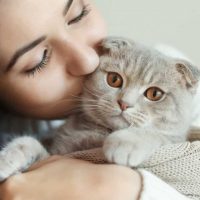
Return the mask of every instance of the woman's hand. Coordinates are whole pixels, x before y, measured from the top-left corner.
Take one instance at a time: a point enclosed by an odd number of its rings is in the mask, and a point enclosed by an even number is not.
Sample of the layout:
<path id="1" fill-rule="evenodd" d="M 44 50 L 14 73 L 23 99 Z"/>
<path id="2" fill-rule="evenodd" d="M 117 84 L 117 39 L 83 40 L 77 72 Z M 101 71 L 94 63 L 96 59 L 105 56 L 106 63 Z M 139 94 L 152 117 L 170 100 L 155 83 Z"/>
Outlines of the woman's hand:
<path id="1" fill-rule="evenodd" d="M 97 165 L 81 160 L 69 159 L 65 157 L 51 157 L 50 159 L 41 162 L 31 168 L 29 172 L 13 176 L 5 182 L 0 185 L 0 200 L 13 200 L 17 199 L 24 200 L 57 200 L 55 199 L 64 200 L 128 200 L 132 200 L 137 199 L 141 186 L 141 181 L 138 173 L 128 168 L 115 165 Z"/>

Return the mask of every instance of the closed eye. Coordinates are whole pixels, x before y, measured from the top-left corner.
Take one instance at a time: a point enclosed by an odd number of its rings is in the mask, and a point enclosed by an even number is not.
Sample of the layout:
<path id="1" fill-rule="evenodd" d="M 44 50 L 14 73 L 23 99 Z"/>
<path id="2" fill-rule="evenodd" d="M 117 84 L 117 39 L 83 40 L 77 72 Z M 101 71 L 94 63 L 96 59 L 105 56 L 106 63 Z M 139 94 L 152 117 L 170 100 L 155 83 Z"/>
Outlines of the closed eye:
<path id="1" fill-rule="evenodd" d="M 48 63 L 51 57 L 52 51 L 52 50 L 47 48 L 43 51 L 43 54 L 42 58 L 40 62 L 30 69 L 24 72 L 29 76 L 32 75 L 34 76 L 36 72 L 40 72 Z"/>
<path id="2" fill-rule="evenodd" d="M 68 22 L 68 25 L 71 25 L 79 22 L 80 21 L 90 13 L 89 4 L 88 5 L 84 5 L 82 11 L 79 15 Z"/>

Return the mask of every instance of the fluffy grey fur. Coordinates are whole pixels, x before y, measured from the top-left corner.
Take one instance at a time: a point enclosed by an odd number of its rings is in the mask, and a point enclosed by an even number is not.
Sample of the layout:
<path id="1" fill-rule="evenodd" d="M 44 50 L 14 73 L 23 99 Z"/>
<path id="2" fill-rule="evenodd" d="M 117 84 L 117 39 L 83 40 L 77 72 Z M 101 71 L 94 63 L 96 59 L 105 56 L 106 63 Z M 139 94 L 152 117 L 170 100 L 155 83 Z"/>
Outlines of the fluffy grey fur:
<path id="1" fill-rule="evenodd" d="M 107 38 L 102 44 L 103 55 L 101 56 L 99 68 L 86 79 L 82 96 L 76 100 L 80 102 L 75 112 L 68 118 L 66 123 L 60 128 L 57 131 L 52 139 L 52 143 L 48 145 L 47 149 L 50 154 L 64 154 L 80 150 L 84 150 L 102 146 L 105 156 L 109 162 L 125 165 L 132 167 L 136 167 L 149 158 L 154 151 L 161 146 L 170 143 L 180 142 L 186 140 L 187 135 L 193 115 L 191 111 L 194 109 L 193 101 L 198 83 L 200 72 L 197 67 L 184 60 L 169 57 L 154 49 L 146 47 L 127 39 L 117 38 Z M 43 159 L 49 155 L 43 146 L 36 140 L 30 137 L 16 138 L 1 151 L 0 164 L 0 178 L 2 181 L 14 173 L 28 168 L 31 164 L 37 160 Z M 111 72 L 115 72 L 121 79 L 122 84 L 118 87 L 111 86 L 108 82 L 108 77 Z M 153 97 L 162 96 L 157 100 L 149 100 L 147 93 L 151 87 L 157 89 L 152 93 Z M 117 77 L 113 77 L 110 82 L 115 83 Z"/>

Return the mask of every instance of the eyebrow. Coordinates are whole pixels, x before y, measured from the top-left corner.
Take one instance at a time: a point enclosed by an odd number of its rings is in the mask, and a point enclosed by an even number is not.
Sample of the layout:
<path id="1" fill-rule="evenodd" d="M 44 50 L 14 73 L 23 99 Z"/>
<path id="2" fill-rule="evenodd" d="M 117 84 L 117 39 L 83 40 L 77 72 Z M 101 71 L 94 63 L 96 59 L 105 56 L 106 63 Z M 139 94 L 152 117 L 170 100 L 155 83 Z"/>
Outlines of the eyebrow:
<path id="1" fill-rule="evenodd" d="M 46 39 L 46 36 L 43 36 L 33 41 L 29 44 L 21 48 L 15 52 L 8 65 L 6 66 L 5 71 L 6 72 L 8 72 L 15 64 L 20 57 L 32 49 L 38 45 Z"/>
<path id="2" fill-rule="evenodd" d="M 73 0 L 68 0 L 68 1 L 64 9 L 63 14 L 65 16 L 70 8 L 73 2 Z"/>

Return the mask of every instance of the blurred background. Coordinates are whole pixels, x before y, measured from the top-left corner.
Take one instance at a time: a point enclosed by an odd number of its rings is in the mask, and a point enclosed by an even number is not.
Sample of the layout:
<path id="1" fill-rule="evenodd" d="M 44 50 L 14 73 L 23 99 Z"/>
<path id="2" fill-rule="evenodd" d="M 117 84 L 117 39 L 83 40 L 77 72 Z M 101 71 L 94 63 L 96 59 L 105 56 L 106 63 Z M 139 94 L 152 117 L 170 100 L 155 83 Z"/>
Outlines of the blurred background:
<path id="1" fill-rule="evenodd" d="M 180 50 L 188 57 L 193 60 L 196 64 L 200 66 L 200 53 L 199 49 L 200 39 L 200 0 L 95 0 L 95 1 L 105 18 L 108 26 L 109 34 L 110 35 L 126 36 L 133 39 L 144 43 L 149 45 L 162 43 L 170 45 L 175 47 Z"/>

